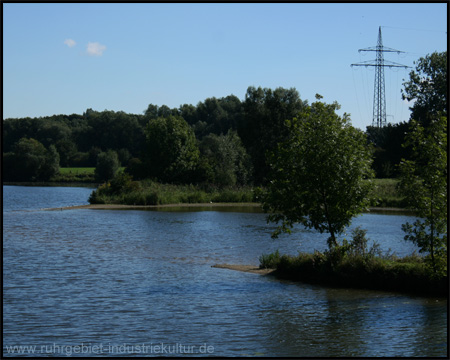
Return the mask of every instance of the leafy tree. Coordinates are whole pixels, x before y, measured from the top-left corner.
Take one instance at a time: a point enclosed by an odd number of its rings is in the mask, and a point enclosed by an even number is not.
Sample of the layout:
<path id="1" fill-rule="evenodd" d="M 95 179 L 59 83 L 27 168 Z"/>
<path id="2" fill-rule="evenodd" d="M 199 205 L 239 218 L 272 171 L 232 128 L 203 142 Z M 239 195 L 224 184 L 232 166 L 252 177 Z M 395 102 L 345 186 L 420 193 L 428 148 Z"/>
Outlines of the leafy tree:
<path id="1" fill-rule="evenodd" d="M 89 151 L 88 154 L 88 164 L 87 166 L 91 167 L 95 167 L 97 163 L 97 159 L 99 154 L 102 152 L 100 148 L 95 146 L 92 146 Z"/>
<path id="2" fill-rule="evenodd" d="M 447 116 L 448 97 L 447 64 L 447 51 L 439 53 L 435 52 L 419 59 L 415 70 L 410 71 L 410 80 L 404 83 L 405 89 L 401 91 L 403 100 L 414 101 L 414 105 L 410 108 L 412 111 L 411 118 L 417 121 L 426 127 L 433 118 L 439 113 L 444 116 Z"/>
<path id="3" fill-rule="evenodd" d="M 158 106 L 153 104 L 149 104 L 147 108 L 144 112 L 145 117 L 148 119 L 154 119 L 158 117 L 167 117 L 172 115 L 175 116 L 179 113 L 178 109 L 171 109 L 167 106 L 166 105 Z"/>
<path id="4" fill-rule="evenodd" d="M 200 150 L 203 158 L 207 163 L 206 167 L 210 169 L 209 181 L 222 186 L 227 186 L 247 183 L 250 173 L 250 160 L 242 143 L 239 137 L 235 131 L 229 130 L 226 135 L 222 135 L 210 134 L 204 137 L 200 145 Z"/>
<path id="5" fill-rule="evenodd" d="M 428 253 L 431 267 L 435 273 L 446 270 L 447 248 L 447 178 L 448 174 L 447 165 L 447 117 L 440 117 L 431 121 L 428 127 L 424 128 L 420 123 L 414 120 L 411 121 L 411 129 L 407 136 L 405 146 L 411 146 L 413 154 L 413 160 L 403 160 L 400 166 L 402 175 L 400 185 L 400 189 L 411 207 L 417 210 L 419 218 L 414 224 L 406 223 L 402 227 L 406 234 L 405 239 L 412 241 L 420 247 L 420 251 Z"/>
<path id="6" fill-rule="evenodd" d="M 124 148 L 117 150 L 119 160 L 122 166 L 125 166 L 131 158 L 131 155 L 128 149 Z"/>
<path id="7" fill-rule="evenodd" d="M 145 130 L 146 136 L 146 144 L 144 154 L 144 160 L 147 176 L 159 179 L 160 181 L 173 182 L 178 182 L 189 181 L 189 174 L 194 170 L 198 163 L 199 157 L 199 152 L 198 145 L 193 130 L 184 119 L 178 116 L 170 116 L 166 118 L 159 117 L 150 120 Z"/>
<path id="8" fill-rule="evenodd" d="M 73 160 L 76 156 L 78 151 L 77 152 L 77 147 L 76 145 L 71 139 L 67 138 L 63 138 L 58 140 L 57 140 L 54 145 L 55 145 L 60 155 L 61 166 L 64 167 L 69 167 L 73 165 Z"/>
<path id="9" fill-rule="evenodd" d="M 48 180 L 59 171 L 59 156 L 54 146 L 50 146 L 48 151 L 40 142 L 35 139 L 22 138 L 15 144 L 11 153 L 6 153 L 3 158 L 5 162 L 3 170 L 5 171 L 5 179 L 16 181 L 34 181 L 39 180 L 43 181 Z"/>
<path id="10" fill-rule="evenodd" d="M 378 178 L 383 178 L 398 177 L 398 165 L 403 158 L 410 159 L 410 150 L 401 145 L 404 143 L 405 135 L 409 126 L 407 122 L 402 122 L 395 124 L 389 124 L 383 127 L 376 127 L 368 126 L 366 132 L 369 142 L 373 144 L 375 147 L 373 167 Z"/>
<path id="11" fill-rule="evenodd" d="M 189 125 L 193 125 L 197 120 L 196 107 L 190 104 L 184 104 L 179 108 L 179 112 L 181 116 Z"/>
<path id="12" fill-rule="evenodd" d="M 140 158 L 133 158 L 131 159 L 130 159 L 125 170 L 127 173 L 131 175 L 134 179 L 139 180 L 144 179 L 146 175 L 144 165 Z"/>
<path id="13" fill-rule="evenodd" d="M 70 139 L 71 135 L 71 130 L 68 125 L 60 121 L 51 120 L 47 119 L 42 119 L 42 124 L 37 133 L 37 138 L 45 147 L 49 147 L 51 144 L 55 145 L 58 140 L 65 139 Z"/>
<path id="14" fill-rule="evenodd" d="M 200 138 L 210 133 L 220 134 L 222 133 L 226 133 L 229 127 L 226 123 L 227 117 L 227 113 L 222 107 L 219 100 L 213 96 L 212 98 L 208 98 L 203 102 L 199 102 L 197 106 L 197 118 L 198 120 L 196 124 L 201 124 L 203 123 L 207 125 L 203 129 L 203 133 L 199 133 L 198 135 Z M 199 129 L 198 125 L 196 129 Z"/>
<path id="15" fill-rule="evenodd" d="M 40 178 L 43 179 L 48 180 L 52 177 L 59 173 L 59 165 L 60 159 L 59 154 L 55 146 L 54 145 L 50 145 L 47 151 L 47 153 L 45 157 L 45 160 L 41 168 L 40 174 Z"/>
<path id="16" fill-rule="evenodd" d="M 118 153 L 112 150 L 108 150 L 108 151 L 100 153 L 97 158 L 97 163 L 94 174 L 96 181 L 100 182 L 104 182 L 113 179 L 119 169 L 120 165 L 119 159 L 117 154 Z"/>
<path id="17" fill-rule="evenodd" d="M 245 96 L 245 100 L 243 104 L 243 118 L 238 127 L 238 132 L 248 152 L 252 159 L 254 170 L 254 181 L 257 183 L 264 183 L 266 175 L 269 169 L 269 165 L 266 160 L 266 153 L 275 149 L 278 142 L 285 140 L 288 135 L 287 129 L 284 124 L 286 120 L 296 117 L 299 111 L 306 105 L 306 101 L 301 101 L 298 93 L 295 88 L 288 89 L 280 88 L 274 89 L 249 87 Z"/>
<path id="18" fill-rule="evenodd" d="M 349 117 L 346 113 L 342 118 L 334 112 L 340 107 L 337 103 L 327 104 L 317 101 L 310 106 L 304 107 L 297 117 L 285 122 L 289 137 L 278 145 L 269 155 L 270 167 L 269 180 L 266 190 L 260 192 L 264 210 L 270 213 L 267 220 L 283 224 L 271 235 L 276 238 L 282 230 L 289 233 L 294 223 L 299 222 L 306 227 L 329 233 L 328 245 L 331 248 L 337 245 L 336 235 L 342 233 L 353 217 L 366 209 L 370 202 L 369 195 L 372 185 L 367 179 L 373 177 L 371 152 L 365 134 L 351 125 Z M 320 95 L 315 96 L 320 99 Z"/>

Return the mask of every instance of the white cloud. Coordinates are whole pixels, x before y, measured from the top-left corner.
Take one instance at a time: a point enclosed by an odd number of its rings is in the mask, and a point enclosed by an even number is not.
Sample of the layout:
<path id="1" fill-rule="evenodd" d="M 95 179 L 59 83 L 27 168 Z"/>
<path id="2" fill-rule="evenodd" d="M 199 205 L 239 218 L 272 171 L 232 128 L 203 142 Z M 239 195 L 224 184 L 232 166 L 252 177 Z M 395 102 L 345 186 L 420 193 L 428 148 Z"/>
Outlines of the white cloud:
<path id="1" fill-rule="evenodd" d="M 64 44 L 65 44 L 69 47 L 73 47 L 77 44 L 76 43 L 74 40 L 70 39 L 65 39 Z"/>
<path id="2" fill-rule="evenodd" d="M 106 46 L 101 44 L 97 42 L 89 42 L 87 45 L 86 51 L 88 55 L 93 56 L 101 56 L 106 49 Z"/>

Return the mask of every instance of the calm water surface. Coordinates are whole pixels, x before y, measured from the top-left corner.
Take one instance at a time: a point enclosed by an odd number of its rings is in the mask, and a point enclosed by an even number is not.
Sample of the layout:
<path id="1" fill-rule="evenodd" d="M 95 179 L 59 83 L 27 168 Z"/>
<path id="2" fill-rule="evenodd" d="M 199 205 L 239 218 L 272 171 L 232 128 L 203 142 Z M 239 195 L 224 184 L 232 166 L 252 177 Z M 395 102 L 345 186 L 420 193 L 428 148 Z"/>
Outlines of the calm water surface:
<path id="1" fill-rule="evenodd" d="M 270 234 L 274 227 L 265 223 L 265 214 L 209 211 L 185 212 L 117 210 L 89 210 L 45 211 L 39 209 L 85 204 L 92 189 L 84 188 L 3 186 L 3 356 L 40 356 L 161 356 L 193 355 L 236 356 L 389 356 L 447 356 L 447 299 L 425 298 L 385 292 L 336 289 L 277 280 L 273 278 L 210 267 L 216 263 L 257 264 L 259 255 L 280 249 L 280 253 L 325 250 L 327 236 L 296 228 L 292 235 L 272 240 Z M 382 249 L 406 255 L 418 249 L 404 241 L 400 225 L 412 217 L 365 214 L 355 219 L 351 228 L 359 225 L 368 230 L 368 237 L 380 243 Z"/>

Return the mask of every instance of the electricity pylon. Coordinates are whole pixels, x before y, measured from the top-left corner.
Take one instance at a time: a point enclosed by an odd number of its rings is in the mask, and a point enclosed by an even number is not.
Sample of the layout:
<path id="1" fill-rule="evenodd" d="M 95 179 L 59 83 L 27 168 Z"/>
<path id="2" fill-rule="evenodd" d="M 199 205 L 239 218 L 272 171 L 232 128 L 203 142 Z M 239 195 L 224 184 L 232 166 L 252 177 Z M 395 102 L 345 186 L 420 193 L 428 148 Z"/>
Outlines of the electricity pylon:
<path id="1" fill-rule="evenodd" d="M 355 64 L 351 64 L 351 66 L 371 66 L 375 67 L 374 95 L 373 108 L 373 115 L 372 126 L 381 127 L 386 125 L 386 108 L 385 89 L 384 68 L 387 67 L 391 68 L 394 67 L 399 67 L 408 68 L 408 66 L 385 60 L 384 61 L 383 52 L 396 52 L 399 54 L 405 52 L 389 48 L 383 46 L 382 41 L 381 27 L 380 25 L 379 30 L 377 46 L 364 49 L 359 49 L 358 52 L 365 51 L 376 51 L 376 59 Z"/>

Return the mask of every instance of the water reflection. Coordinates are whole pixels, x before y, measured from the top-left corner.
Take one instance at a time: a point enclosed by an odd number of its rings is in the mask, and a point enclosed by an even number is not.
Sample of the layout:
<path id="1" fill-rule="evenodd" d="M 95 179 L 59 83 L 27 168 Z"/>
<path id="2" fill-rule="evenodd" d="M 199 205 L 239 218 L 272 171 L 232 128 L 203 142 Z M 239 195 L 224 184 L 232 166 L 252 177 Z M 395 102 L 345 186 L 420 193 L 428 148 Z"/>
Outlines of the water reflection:
<path id="1" fill-rule="evenodd" d="M 448 325 L 440 307 L 430 305 L 430 300 L 421 298 L 408 298 L 383 292 L 365 291 L 300 286 L 290 283 L 290 287 L 299 287 L 298 292 L 291 295 L 297 300 L 286 303 L 272 302 L 270 308 L 261 312 L 260 317 L 264 322 L 265 334 L 273 339 L 272 344 L 278 344 L 273 351 L 283 356 L 319 357 L 340 356 L 362 356 L 366 357 L 393 356 L 414 357 L 426 353 L 430 356 L 437 356 L 447 349 L 446 333 L 437 331 L 435 327 L 430 329 L 426 337 L 428 341 L 424 344 L 425 323 L 439 324 L 444 328 Z"/>
<path id="2" fill-rule="evenodd" d="M 198 345 L 206 343 L 215 347 L 215 356 L 427 356 L 445 356 L 447 349 L 447 303 L 445 299 L 427 299 L 391 293 L 337 289 L 277 280 L 273 278 L 210 267 L 216 263 L 257 264 L 259 255 L 277 250 L 283 253 L 312 250 L 325 242 L 326 236 L 297 228 L 293 235 L 274 240 L 269 235 L 274 226 L 265 224 L 265 214 L 226 212 L 187 212 L 86 210 L 14 212 L 13 209 L 52 207 L 63 197 L 77 198 L 84 190 L 73 189 L 73 194 L 53 188 L 44 188 L 29 192 L 4 193 L 3 230 L 3 302 L 4 345 L 75 345 L 86 343 L 105 345 L 175 343 Z M 395 246 L 400 253 L 410 253 L 409 244 L 403 241 L 399 224 L 404 217 L 361 216 L 355 221 L 369 228 L 368 236 L 382 239 L 384 249 Z M 137 353 L 121 353 L 117 351 L 109 355 L 123 356 L 142 355 Z"/>

